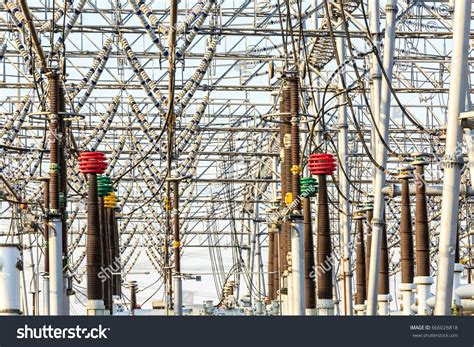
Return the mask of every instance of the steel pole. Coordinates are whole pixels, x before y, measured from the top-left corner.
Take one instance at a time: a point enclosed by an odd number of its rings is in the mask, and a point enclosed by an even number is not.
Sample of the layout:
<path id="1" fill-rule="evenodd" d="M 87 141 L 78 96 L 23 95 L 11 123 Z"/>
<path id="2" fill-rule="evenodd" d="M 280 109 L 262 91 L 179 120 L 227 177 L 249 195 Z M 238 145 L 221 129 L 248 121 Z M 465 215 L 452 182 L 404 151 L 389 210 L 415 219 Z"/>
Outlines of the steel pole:
<path id="1" fill-rule="evenodd" d="M 454 8 L 453 27 L 453 36 L 451 66 L 451 76 L 449 92 L 446 149 L 443 161 L 444 166 L 443 189 L 441 212 L 441 228 L 440 233 L 438 271 L 435 310 L 435 315 L 447 315 L 451 313 L 451 306 L 453 293 L 454 261 L 459 205 L 460 182 L 461 168 L 463 163 L 461 147 L 462 143 L 462 131 L 459 121 L 459 116 L 465 107 L 465 90 L 463 81 L 467 72 L 467 61 L 469 45 L 470 18 L 472 3 L 466 0 L 457 0 Z"/>
<path id="2" fill-rule="evenodd" d="M 367 315 L 375 315 L 377 307 L 377 299 L 380 259 L 380 249 L 383 226 L 385 222 L 384 217 L 384 197 L 382 189 L 385 184 L 386 178 L 385 171 L 377 168 L 375 177 L 374 198 L 374 209 L 372 223 L 372 233 L 369 272 L 369 279 L 367 303 Z M 386 19 L 387 23 L 385 32 L 383 66 L 386 72 L 388 80 L 384 79 L 382 85 L 380 113 L 377 123 L 380 132 L 383 136 L 386 143 L 388 143 L 389 119 L 390 115 L 391 97 L 389 86 L 392 78 L 396 14 L 398 10 L 396 0 L 389 0 L 386 6 Z M 379 137 L 376 137 L 376 160 L 378 164 L 385 168 L 387 161 L 387 150 Z"/>
<path id="3" fill-rule="evenodd" d="M 342 254 L 341 263 L 342 271 L 343 309 L 344 315 L 352 315 L 353 304 L 352 303 L 352 274 L 351 267 L 350 236 L 350 207 L 347 199 L 350 195 L 350 187 L 348 179 L 349 173 L 348 150 L 348 135 L 347 110 L 346 106 L 339 107 L 338 122 L 338 155 L 341 162 L 339 166 L 339 183 L 341 192 L 344 196 L 339 198 L 339 226 Z M 339 56 L 339 61 L 344 61 L 346 56 L 344 40 L 341 36 L 336 39 L 337 45 L 337 49 Z M 346 97 L 343 92 L 338 98 L 339 105 L 344 105 L 346 102 Z M 341 75 L 338 84 L 338 89 L 343 90 L 345 84 Z"/>

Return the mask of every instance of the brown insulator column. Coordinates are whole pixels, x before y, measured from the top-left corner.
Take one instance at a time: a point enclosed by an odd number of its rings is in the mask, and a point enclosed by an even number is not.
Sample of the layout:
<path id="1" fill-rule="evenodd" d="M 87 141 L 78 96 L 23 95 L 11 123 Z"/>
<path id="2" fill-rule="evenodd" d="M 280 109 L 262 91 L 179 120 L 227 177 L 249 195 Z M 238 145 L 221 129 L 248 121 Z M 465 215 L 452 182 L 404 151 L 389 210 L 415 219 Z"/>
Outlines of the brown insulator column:
<path id="1" fill-rule="evenodd" d="M 301 162 L 300 153 L 300 135 L 299 112 L 299 80 L 297 76 L 291 76 L 289 79 L 290 96 L 291 130 L 291 146 L 290 150 L 291 154 L 291 165 L 292 197 L 293 201 L 292 206 L 292 212 L 297 213 L 301 213 L 300 185 L 301 173 L 300 160 Z"/>
<path id="2" fill-rule="evenodd" d="M 404 166 L 399 168 L 400 171 L 397 177 L 401 180 L 401 205 L 400 228 L 400 244 L 401 266 L 401 279 L 400 290 L 402 298 L 403 315 L 411 315 L 412 311 L 411 307 L 414 301 L 414 262 L 413 235 L 411 217 L 411 210 L 409 188 L 409 180 L 412 176 L 413 167 L 409 166 Z"/>
<path id="3" fill-rule="evenodd" d="M 317 284 L 317 305 L 318 315 L 334 315 L 333 288 L 333 266 L 332 245 L 330 229 L 330 222 L 328 200 L 327 179 L 327 175 L 332 175 L 336 169 L 336 165 L 334 155 L 327 153 L 311 154 L 308 161 L 308 169 L 312 175 L 317 175 L 319 183 L 318 204 L 317 213 L 318 211 L 317 232 L 317 266 L 316 270 Z"/>
<path id="4" fill-rule="evenodd" d="M 379 287 L 378 291 L 379 313 L 381 315 L 389 315 L 389 261 L 388 246 L 386 226 L 385 223 L 382 230 L 381 247 L 380 269 L 379 272 Z"/>
<path id="5" fill-rule="evenodd" d="M 417 286 L 417 301 L 418 315 L 430 315 L 431 309 L 427 304 L 427 300 L 431 294 L 431 287 L 433 280 L 430 276 L 430 240 L 428 218 L 427 206 L 426 189 L 424 173 L 424 167 L 428 164 L 419 153 L 414 155 L 415 158 L 412 164 L 415 168 L 416 200 L 415 225 L 416 241 L 416 277 L 413 279 Z"/>
<path id="6" fill-rule="evenodd" d="M 389 295 L 389 268 L 388 247 L 386 227 L 384 227 L 382 232 L 381 249 L 381 257 L 379 283 L 379 294 L 385 295 Z"/>
<path id="7" fill-rule="evenodd" d="M 87 174 L 89 190 L 88 194 L 87 217 L 88 222 L 87 229 L 87 242 L 86 246 L 87 258 L 87 294 L 88 302 L 87 307 L 88 315 L 104 315 L 105 311 L 103 293 L 102 279 L 108 275 L 101 272 L 103 252 L 101 236 L 101 230 L 99 214 L 97 174 L 103 173 L 107 166 L 104 154 L 99 152 L 82 152 L 79 157 L 79 168 L 82 173 Z"/>
<path id="8" fill-rule="evenodd" d="M 316 293 L 315 288 L 314 267 L 315 269 L 314 251 L 313 232 L 312 228 L 311 205 L 311 199 L 308 197 L 303 198 L 303 215 L 304 237 L 304 254 L 305 276 L 305 301 L 306 309 L 312 310 L 316 309 Z"/>
<path id="9" fill-rule="evenodd" d="M 430 252 L 429 248 L 430 244 L 429 239 L 429 230 L 426 195 L 426 188 L 424 174 L 424 167 L 427 163 L 421 158 L 416 158 L 412 164 L 415 166 L 416 172 L 415 178 L 416 188 L 416 205 L 415 222 L 416 244 L 416 276 L 430 276 Z"/>
<path id="10" fill-rule="evenodd" d="M 326 175 L 318 175 L 319 186 L 318 205 L 317 256 L 318 291 L 318 299 L 325 299 L 332 300 L 333 296 L 332 277 L 333 277 L 332 260 L 332 245 L 330 231 L 330 225 Z"/>
<path id="11" fill-rule="evenodd" d="M 409 189 L 409 178 L 411 178 L 410 168 L 403 168 L 398 177 L 401 181 L 401 205 L 400 228 L 400 241 L 401 263 L 401 273 L 402 279 L 401 283 L 413 283 L 414 273 L 413 239 L 412 225 L 411 220 L 411 211 Z"/>
<path id="12" fill-rule="evenodd" d="M 59 171 L 59 143 L 58 139 L 59 129 L 59 116 L 58 118 L 59 106 L 58 98 L 59 94 L 59 78 L 57 73 L 53 70 L 48 74 L 49 84 L 49 95 L 50 111 L 51 113 L 49 126 L 50 130 L 50 182 L 49 190 L 50 202 L 50 207 L 51 213 L 59 213 L 60 206 L 59 201 L 60 184 Z"/>
<path id="13" fill-rule="evenodd" d="M 304 253 L 305 243 L 304 236 L 305 232 L 303 223 L 300 182 L 302 169 L 301 170 L 300 139 L 300 126 L 299 103 L 300 99 L 299 90 L 299 79 L 297 74 L 292 73 L 288 78 L 288 82 L 290 90 L 291 135 L 291 179 L 292 183 L 291 208 L 291 230 L 290 228 L 291 244 L 292 278 L 293 284 L 293 298 L 294 296 L 293 311 L 293 315 L 305 315 L 305 310 L 306 306 L 305 299 L 306 295 L 305 286 L 305 270 Z"/>
<path id="14" fill-rule="evenodd" d="M 362 213 L 356 215 L 353 219 L 356 220 L 356 292 L 355 305 L 364 305 L 366 298 L 367 300 L 366 293 L 366 268 L 365 257 L 364 232 L 363 224 L 365 217 Z M 356 311 L 358 308 L 356 306 Z"/>
<path id="15" fill-rule="evenodd" d="M 88 203 L 87 254 L 87 294 L 89 300 L 103 300 L 103 292 L 102 283 L 98 276 L 102 265 L 102 246 L 100 230 L 97 189 L 97 178 L 96 174 L 90 173 L 88 177 L 89 188 Z"/>

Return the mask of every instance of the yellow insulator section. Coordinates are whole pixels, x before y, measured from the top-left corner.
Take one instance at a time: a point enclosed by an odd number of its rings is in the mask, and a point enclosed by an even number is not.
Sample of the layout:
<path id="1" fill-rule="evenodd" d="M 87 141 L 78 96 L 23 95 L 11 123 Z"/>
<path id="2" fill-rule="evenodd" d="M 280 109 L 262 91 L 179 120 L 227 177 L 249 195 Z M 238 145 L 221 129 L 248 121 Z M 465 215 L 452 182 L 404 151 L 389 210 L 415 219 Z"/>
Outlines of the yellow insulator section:
<path id="1" fill-rule="evenodd" d="M 179 248 L 181 245 L 182 244 L 178 241 L 174 241 L 173 244 L 173 248 Z"/>
<path id="2" fill-rule="evenodd" d="M 293 194 L 291 192 L 287 192 L 285 195 L 285 202 L 288 206 L 289 205 L 293 203 Z"/>
<path id="3" fill-rule="evenodd" d="M 296 175 L 301 173 L 302 172 L 301 167 L 297 165 L 294 165 L 291 167 L 291 171 L 293 175 Z"/>
<path id="4" fill-rule="evenodd" d="M 167 211 L 171 211 L 171 203 L 165 195 L 164 199 L 165 209 Z"/>
<path id="5" fill-rule="evenodd" d="M 111 192 L 110 194 L 104 197 L 104 206 L 107 208 L 115 208 L 117 202 L 117 198 L 114 192 Z"/>

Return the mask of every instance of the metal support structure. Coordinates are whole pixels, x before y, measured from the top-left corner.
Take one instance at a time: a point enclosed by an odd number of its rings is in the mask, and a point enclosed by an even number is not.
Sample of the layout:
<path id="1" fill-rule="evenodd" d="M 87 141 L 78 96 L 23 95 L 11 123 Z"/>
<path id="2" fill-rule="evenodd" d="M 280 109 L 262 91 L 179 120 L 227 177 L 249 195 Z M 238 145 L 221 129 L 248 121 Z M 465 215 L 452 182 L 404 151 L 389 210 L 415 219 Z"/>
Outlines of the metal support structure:
<path id="1" fill-rule="evenodd" d="M 174 179 L 173 186 L 173 229 L 174 241 L 173 243 L 174 253 L 174 311 L 175 315 L 179 316 L 183 314 L 182 288 L 181 265 L 181 259 L 180 255 L 181 249 L 180 230 L 179 217 L 179 181 Z"/>
<path id="2" fill-rule="evenodd" d="M 339 105 L 343 105 L 338 109 L 338 156 L 340 161 L 338 177 L 339 177 L 339 183 L 342 196 L 339 196 L 339 221 L 340 243 L 342 251 L 341 261 L 342 271 L 342 281 L 341 286 L 343 295 L 342 296 L 343 311 L 344 315 L 352 315 L 353 308 L 352 301 L 352 277 L 351 254 L 350 243 L 351 245 L 351 236 L 350 206 L 348 200 L 350 196 L 350 187 L 347 175 L 349 171 L 348 148 L 348 129 L 346 99 L 345 93 L 342 93 L 338 98 Z M 336 40 L 337 44 L 337 49 L 339 56 L 339 61 L 345 61 L 346 51 L 343 38 L 339 36 Z M 346 83 L 342 80 L 343 76 L 339 76 L 339 81 L 338 86 L 342 91 Z"/>
<path id="3" fill-rule="evenodd" d="M 374 214 L 372 222 L 372 228 L 371 255 L 369 269 L 369 279 L 367 305 L 367 315 L 376 315 L 377 298 L 380 257 L 380 249 L 382 232 L 385 222 L 384 217 L 384 198 L 382 189 L 385 184 L 386 176 L 385 171 L 377 168 L 375 177 L 374 198 Z M 380 114 L 377 124 L 386 144 L 388 141 L 388 135 L 390 114 L 391 96 L 389 87 L 392 77 L 395 34 L 395 25 L 397 9 L 397 1 L 391 0 L 387 2 L 386 11 L 387 24 L 385 31 L 383 66 L 385 70 L 388 80 L 384 79 L 382 83 Z M 385 169 L 387 161 L 387 150 L 379 137 L 376 137 L 376 162 Z"/>
<path id="4" fill-rule="evenodd" d="M 460 0 L 455 3 L 453 22 L 454 32 L 453 37 L 451 65 L 451 79 L 449 92 L 446 149 L 444 160 L 443 194 L 441 208 L 441 225 L 439 247 L 439 255 L 435 311 L 435 315 L 450 315 L 453 294 L 454 258 L 458 219 L 460 182 L 461 169 L 463 162 L 461 155 L 462 137 L 462 131 L 459 121 L 460 113 L 465 110 L 465 92 L 463 80 L 467 72 L 467 58 L 469 45 L 470 18 L 472 2 L 467 0 Z"/>
<path id="5" fill-rule="evenodd" d="M 50 225 L 48 238 L 49 260 L 49 294 L 50 304 L 49 311 L 50 315 L 62 315 L 64 307 L 63 287 L 62 266 L 62 223 L 59 215 L 55 214 L 50 214 Z"/>

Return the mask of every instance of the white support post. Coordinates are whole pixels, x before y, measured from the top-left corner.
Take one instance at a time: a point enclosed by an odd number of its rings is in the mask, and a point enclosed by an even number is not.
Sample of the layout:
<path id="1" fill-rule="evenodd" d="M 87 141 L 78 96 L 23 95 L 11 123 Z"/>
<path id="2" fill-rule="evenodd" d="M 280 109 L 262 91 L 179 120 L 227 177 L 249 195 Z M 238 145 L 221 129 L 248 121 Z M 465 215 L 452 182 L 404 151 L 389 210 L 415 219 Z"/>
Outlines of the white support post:
<path id="1" fill-rule="evenodd" d="M 381 76 L 381 70 L 376 56 L 374 54 L 371 58 L 370 74 L 371 76 L 371 93 L 372 113 L 376 122 L 378 122 L 380 111 Z M 368 4 L 369 14 L 368 12 L 369 20 L 369 25 L 371 34 L 371 38 L 378 52 L 380 51 L 380 41 L 381 37 L 380 28 L 380 15 L 379 10 L 380 4 L 380 0 L 369 0 Z M 371 145 L 372 153 L 375 157 L 376 149 L 376 141 L 375 141 L 377 134 L 375 130 L 375 126 L 373 126 L 371 130 Z M 374 167 L 372 185 L 375 186 L 375 169 Z"/>
<path id="2" fill-rule="evenodd" d="M 414 282 L 417 287 L 417 315 L 423 316 L 431 314 L 431 310 L 426 301 L 431 297 L 431 285 L 433 284 L 433 280 L 431 276 L 418 276 L 414 278 Z"/>
<path id="3" fill-rule="evenodd" d="M 48 273 L 43 276 L 43 315 L 50 315 L 50 292 L 49 277 Z"/>
<path id="4" fill-rule="evenodd" d="M 403 306 L 402 314 L 406 316 L 413 315 L 412 306 L 414 303 L 414 291 L 416 287 L 413 283 L 401 283 L 400 286 L 400 290 L 402 298 L 402 302 Z"/>
<path id="5" fill-rule="evenodd" d="M 455 5 L 453 21 L 453 36 L 451 66 L 451 74 L 448 105 L 447 134 L 445 156 L 443 162 L 444 166 L 443 189 L 441 212 L 441 225 L 439 247 L 439 255 L 435 311 L 435 315 L 449 315 L 451 311 L 451 306 L 453 294 L 453 275 L 458 214 L 459 210 L 460 176 L 463 159 L 461 150 L 462 140 L 462 131 L 459 121 L 460 114 L 465 108 L 465 90 L 463 81 L 467 72 L 467 61 L 469 45 L 469 38 L 471 11 L 472 4 L 470 0 L 457 0 Z"/>
<path id="6" fill-rule="evenodd" d="M 378 306 L 378 315 L 382 316 L 386 316 L 390 315 L 390 295 L 385 294 L 381 294 L 377 296 Z"/>
<path id="7" fill-rule="evenodd" d="M 291 228 L 291 245 L 292 263 L 293 301 L 293 315 L 305 316 L 305 312 L 304 269 L 304 253 L 303 220 L 299 215 L 295 220 Z"/>
<path id="8" fill-rule="evenodd" d="M 461 298 L 456 293 L 456 289 L 460 287 L 461 285 L 461 277 L 463 270 L 464 272 L 464 267 L 462 264 L 456 263 L 454 266 L 453 287 L 453 300 L 452 298 L 453 305 L 455 304 L 458 308 L 461 304 Z"/>
<path id="9" fill-rule="evenodd" d="M 372 225 L 371 258 L 370 257 L 368 294 L 367 305 L 367 315 L 375 315 L 377 308 L 377 300 L 380 258 L 381 252 L 380 248 L 381 244 L 382 231 L 384 223 L 384 195 L 381 189 L 385 186 L 386 176 L 384 170 L 376 169 L 374 193 L 374 213 Z M 396 0 L 388 0 L 386 7 L 386 21 L 387 21 L 385 33 L 383 66 L 389 80 L 383 79 L 380 110 L 380 115 L 377 123 L 380 132 L 384 138 L 384 142 L 388 143 L 389 117 L 390 117 L 391 95 L 389 85 L 391 83 L 393 67 L 393 58 L 395 38 L 395 28 L 396 14 L 398 10 Z M 378 136 L 376 138 L 376 160 L 378 164 L 385 168 L 387 163 L 387 150 Z"/>
<path id="10" fill-rule="evenodd" d="M 183 310 L 182 305 L 183 307 L 182 292 L 182 281 L 181 274 L 176 274 L 174 277 L 174 292 L 173 290 L 174 298 L 174 314 L 177 316 L 182 316 L 183 314 Z"/>
<path id="11" fill-rule="evenodd" d="M 64 293 L 62 264 L 62 222 L 58 215 L 51 218 L 51 225 L 49 231 L 48 246 L 49 250 L 50 270 L 50 281 L 49 285 L 50 291 L 50 315 L 62 315 L 64 311 L 63 304 L 64 306 Z"/>

